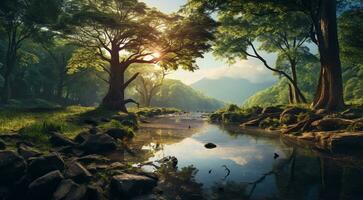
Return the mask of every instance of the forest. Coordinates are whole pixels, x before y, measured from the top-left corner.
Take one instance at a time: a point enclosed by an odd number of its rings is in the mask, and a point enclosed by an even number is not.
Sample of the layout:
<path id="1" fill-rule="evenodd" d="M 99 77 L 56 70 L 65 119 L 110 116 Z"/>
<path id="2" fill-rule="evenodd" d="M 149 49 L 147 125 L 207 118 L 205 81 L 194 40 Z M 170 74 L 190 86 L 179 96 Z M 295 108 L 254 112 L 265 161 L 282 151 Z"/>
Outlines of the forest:
<path id="1" fill-rule="evenodd" d="M 363 0 L 104 0 L 0 0 L 0 200 L 48 199 L 52 200 L 155 199 L 159 200 L 228 199 L 330 199 L 359 200 L 363 198 L 363 84 Z"/>

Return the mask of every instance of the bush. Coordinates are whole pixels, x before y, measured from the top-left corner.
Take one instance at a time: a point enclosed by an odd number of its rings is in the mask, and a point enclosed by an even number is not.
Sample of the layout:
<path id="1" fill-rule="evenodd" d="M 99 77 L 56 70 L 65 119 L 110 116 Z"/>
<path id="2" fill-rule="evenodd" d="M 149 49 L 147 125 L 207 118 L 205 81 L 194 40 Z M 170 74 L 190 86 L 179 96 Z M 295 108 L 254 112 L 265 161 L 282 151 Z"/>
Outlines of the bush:
<path id="1" fill-rule="evenodd" d="M 238 112 L 227 112 L 222 114 L 222 121 L 225 123 L 240 123 L 244 121 L 248 118 L 249 118 L 249 115 L 244 113 Z"/>

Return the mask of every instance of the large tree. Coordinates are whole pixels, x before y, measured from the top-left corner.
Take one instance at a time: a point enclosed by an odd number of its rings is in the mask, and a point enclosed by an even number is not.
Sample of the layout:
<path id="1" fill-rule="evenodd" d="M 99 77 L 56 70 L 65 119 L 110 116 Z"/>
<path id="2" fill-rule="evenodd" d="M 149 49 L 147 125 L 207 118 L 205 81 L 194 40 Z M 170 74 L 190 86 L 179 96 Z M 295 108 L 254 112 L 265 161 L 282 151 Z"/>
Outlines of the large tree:
<path id="1" fill-rule="evenodd" d="M 62 1 L 58 0 L 2 0 L 0 3 L 0 32 L 3 32 L 6 37 L 6 51 L 3 65 L 1 69 L 1 74 L 4 80 L 3 86 L 1 92 L 1 99 L 2 103 L 6 103 L 11 96 L 11 77 L 17 65 L 18 59 L 18 53 L 21 46 L 25 40 L 42 31 L 49 31 L 51 25 L 55 23 L 61 10 L 61 5 Z"/>
<path id="2" fill-rule="evenodd" d="M 139 102 L 141 106 L 150 107 L 153 98 L 159 91 L 164 82 L 165 76 L 167 75 L 167 71 L 164 69 L 157 66 L 143 65 L 136 65 L 129 68 L 129 73 L 136 74 L 134 73 L 139 73 L 139 75 L 136 79 L 132 85 L 132 88 L 138 93 L 139 97 Z"/>
<path id="3" fill-rule="evenodd" d="M 236 9 L 240 8 L 241 10 L 247 5 L 252 4 L 256 7 L 271 7 L 272 9 L 267 12 L 255 12 L 254 8 L 249 11 L 256 16 L 267 15 L 278 13 L 297 12 L 303 12 L 310 19 L 305 22 L 311 25 L 310 32 L 310 39 L 317 44 L 320 56 L 321 68 L 319 83 L 313 104 L 312 106 L 317 109 L 321 108 L 331 110 L 338 110 L 344 107 L 342 72 L 339 51 L 339 45 L 337 31 L 337 19 L 336 15 L 337 11 L 337 0 L 272 0 L 263 0 L 259 1 L 245 0 L 207 0 L 194 0 L 189 4 L 193 7 L 197 7 L 199 11 L 213 11 L 231 8 Z M 340 4 L 344 2 L 349 2 L 347 1 L 339 1 Z"/>
<path id="4" fill-rule="evenodd" d="M 179 67 L 189 70 L 194 70 L 198 68 L 194 61 L 198 57 L 202 57 L 203 53 L 210 48 L 208 41 L 213 38 L 212 31 L 214 26 L 213 21 L 208 18 L 201 15 L 187 17 L 175 14 L 167 15 L 149 8 L 143 3 L 133 0 L 126 0 L 122 1 L 116 0 L 103 1 L 99 0 L 92 0 L 88 1 L 73 1 L 73 6 L 69 6 L 72 10 L 73 15 L 72 20 L 75 26 L 72 26 L 74 33 L 70 38 L 104 62 L 100 65 L 109 75 L 108 83 L 109 87 L 107 95 L 103 99 L 102 105 L 107 108 L 116 109 L 127 112 L 126 104 L 133 101 L 125 99 L 125 90 L 130 83 L 138 77 L 138 72 L 125 81 L 125 71 L 133 64 L 154 64 L 158 63 L 161 67 L 176 69 Z"/>
<path id="5" fill-rule="evenodd" d="M 269 7 L 256 7 L 252 4 L 242 7 L 230 7 L 219 10 L 219 19 L 220 25 L 217 37 L 215 52 L 217 55 L 234 60 L 237 59 L 245 59 L 248 57 L 259 59 L 264 65 L 264 66 L 278 75 L 286 79 L 290 82 L 291 88 L 292 103 L 306 103 L 306 99 L 298 86 L 297 68 L 300 63 L 299 55 L 307 52 L 305 44 L 309 39 L 309 26 L 304 25 L 306 18 L 303 13 L 297 13 L 293 12 L 282 15 L 273 13 L 274 11 Z M 280 59 L 288 61 L 288 67 L 279 65 L 272 67 L 258 50 L 263 50 L 272 53 L 277 53 Z M 254 12 L 272 12 L 268 15 L 260 15 L 256 16 L 251 12 L 252 8 Z"/>

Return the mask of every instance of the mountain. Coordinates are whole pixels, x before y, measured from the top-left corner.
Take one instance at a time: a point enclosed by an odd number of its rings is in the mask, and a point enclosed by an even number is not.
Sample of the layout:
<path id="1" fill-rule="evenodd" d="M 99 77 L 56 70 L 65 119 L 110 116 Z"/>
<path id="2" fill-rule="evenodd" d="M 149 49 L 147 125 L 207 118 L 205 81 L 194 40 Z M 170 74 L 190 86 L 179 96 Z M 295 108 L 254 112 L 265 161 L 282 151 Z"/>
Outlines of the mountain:
<path id="1" fill-rule="evenodd" d="M 254 83 L 248 80 L 244 79 L 238 79 L 232 78 L 225 77 L 217 79 L 211 79 L 205 78 L 192 84 L 191 87 L 197 90 L 210 97 L 218 99 L 223 101 L 227 103 L 242 104 L 246 100 L 257 92 L 265 89 L 269 87 L 275 83 L 275 81 L 271 81 L 262 83 Z"/>

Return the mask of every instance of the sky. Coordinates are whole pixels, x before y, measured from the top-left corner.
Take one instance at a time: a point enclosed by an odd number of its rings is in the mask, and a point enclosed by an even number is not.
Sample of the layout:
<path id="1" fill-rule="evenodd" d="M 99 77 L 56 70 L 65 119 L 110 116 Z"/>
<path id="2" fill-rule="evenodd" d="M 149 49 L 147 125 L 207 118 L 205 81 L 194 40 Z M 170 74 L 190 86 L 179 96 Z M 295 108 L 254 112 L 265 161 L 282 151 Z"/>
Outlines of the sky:
<path id="1" fill-rule="evenodd" d="M 225 77 L 236 78 L 243 78 L 255 83 L 266 82 L 277 79 L 272 75 L 272 72 L 265 68 L 260 61 L 252 58 L 247 60 L 238 60 L 235 64 L 231 65 L 227 64 L 223 59 L 218 59 L 214 57 L 212 53 L 206 53 L 203 58 L 197 59 L 197 64 L 200 69 L 193 72 L 189 72 L 184 70 L 178 70 L 168 75 L 168 79 L 169 78 L 180 80 L 184 83 L 189 85 L 198 81 L 204 78 L 212 79 L 216 79 Z M 188 0 L 140 0 L 144 2 L 149 6 L 157 8 L 163 12 L 170 13 L 178 11 L 182 5 L 184 5 Z M 269 54 L 262 54 L 272 67 L 275 62 L 276 56 Z"/>

